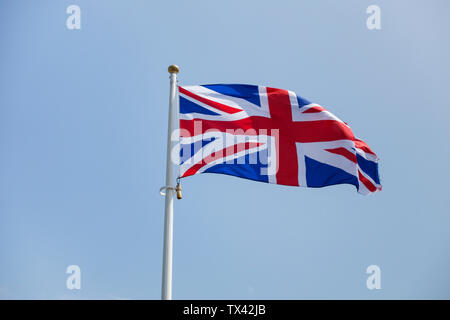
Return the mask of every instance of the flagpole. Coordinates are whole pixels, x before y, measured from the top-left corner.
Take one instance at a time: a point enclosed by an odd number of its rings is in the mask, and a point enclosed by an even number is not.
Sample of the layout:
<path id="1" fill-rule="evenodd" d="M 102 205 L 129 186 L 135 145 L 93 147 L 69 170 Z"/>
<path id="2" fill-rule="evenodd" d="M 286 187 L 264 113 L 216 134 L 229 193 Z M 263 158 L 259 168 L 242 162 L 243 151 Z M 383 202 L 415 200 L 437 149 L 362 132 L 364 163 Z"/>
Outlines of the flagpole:
<path id="1" fill-rule="evenodd" d="M 161 298 L 163 300 L 172 300 L 172 267 L 173 245 L 173 214 L 174 180 L 174 173 L 171 158 L 171 153 L 172 145 L 171 136 L 174 129 L 174 125 L 176 101 L 177 77 L 179 70 L 178 66 L 174 65 L 171 65 L 167 68 L 170 75 L 170 87 L 169 110 L 168 128 L 167 145 L 166 166 L 165 202 L 164 236 L 163 259 L 162 281 Z"/>

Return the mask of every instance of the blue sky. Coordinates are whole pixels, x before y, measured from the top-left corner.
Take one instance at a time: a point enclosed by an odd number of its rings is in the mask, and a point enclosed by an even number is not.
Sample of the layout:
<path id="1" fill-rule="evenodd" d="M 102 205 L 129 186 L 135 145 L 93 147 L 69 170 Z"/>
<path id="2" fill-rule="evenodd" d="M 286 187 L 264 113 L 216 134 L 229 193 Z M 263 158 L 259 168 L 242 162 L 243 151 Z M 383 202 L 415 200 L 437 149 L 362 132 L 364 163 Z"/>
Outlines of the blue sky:
<path id="1" fill-rule="evenodd" d="M 0 299 L 160 299 L 164 201 L 157 191 L 164 183 L 169 80 L 166 66 L 176 62 L 180 67 L 179 84 L 246 83 L 285 88 L 322 105 L 349 124 L 357 136 L 365 140 L 379 156 L 383 192 L 361 197 L 352 186 L 343 185 L 317 189 L 294 188 L 254 182 L 223 175 L 206 174 L 183 179 L 184 199 L 175 203 L 173 297 L 177 299 L 373 299 L 450 298 L 450 217 L 448 189 L 450 148 L 449 143 L 450 22 L 448 1 L 272 1 L 164 1 L 7 0 L 0 3 Z M 66 289 L 66 267 L 75 264 L 81 267 L 82 290 Z M 373 3 L 381 7 L 381 30 L 366 29 L 366 8 Z M 81 30 L 66 29 L 66 8 L 74 3 L 81 8 Z M 366 268 L 374 264 L 381 268 L 381 290 L 366 289 Z"/>

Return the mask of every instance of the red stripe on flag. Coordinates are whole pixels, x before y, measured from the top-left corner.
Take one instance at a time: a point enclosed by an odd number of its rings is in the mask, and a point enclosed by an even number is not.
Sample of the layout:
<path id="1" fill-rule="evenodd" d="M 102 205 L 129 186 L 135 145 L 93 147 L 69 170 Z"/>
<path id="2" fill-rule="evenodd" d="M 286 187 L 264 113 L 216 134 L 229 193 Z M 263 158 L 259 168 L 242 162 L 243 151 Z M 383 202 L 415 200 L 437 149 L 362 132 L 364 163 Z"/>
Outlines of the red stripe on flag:
<path id="1" fill-rule="evenodd" d="M 370 192 L 375 192 L 377 190 L 376 186 L 371 183 L 367 178 L 363 176 L 361 172 L 358 170 L 359 179 Z"/>
<path id="2" fill-rule="evenodd" d="M 242 110 L 231 107 L 199 96 L 179 86 L 179 92 L 184 94 L 190 97 L 206 104 L 212 107 L 227 113 L 232 114 L 237 113 L 242 111 Z"/>
<path id="3" fill-rule="evenodd" d="M 277 159 L 277 169 L 276 178 L 278 184 L 297 186 L 299 185 L 298 178 L 298 162 L 296 145 L 292 135 L 298 131 L 301 131 L 292 127 L 292 108 L 289 94 L 287 90 L 278 89 L 266 87 L 271 118 L 271 122 L 279 129 L 279 137 L 277 145 L 276 143 Z"/>
<path id="4" fill-rule="evenodd" d="M 365 152 L 376 156 L 376 155 L 364 141 L 356 138 L 354 140 L 355 144 L 355 148 L 356 147 L 364 151 Z"/>
<path id="5" fill-rule="evenodd" d="M 326 110 L 322 107 L 318 106 L 314 106 L 312 107 L 311 107 L 302 112 L 303 113 L 318 113 Z"/>
<path id="6" fill-rule="evenodd" d="M 186 130 L 180 134 L 184 137 L 192 136 L 205 133 L 207 131 L 213 131 L 226 132 L 226 130 L 240 130 L 248 131 L 247 135 L 255 135 L 249 129 L 259 130 L 266 129 L 275 129 L 280 130 L 280 135 L 285 131 L 285 136 L 289 136 L 293 140 L 297 142 L 310 142 L 344 140 L 353 140 L 354 136 L 350 128 L 340 121 L 330 120 L 293 122 L 278 119 L 278 121 L 273 119 L 257 116 L 231 121 L 219 121 L 198 119 L 190 120 L 180 119 L 180 128 Z M 194 130 L 196 121 L 202 129 L 199 131 Z"/>
<path id="7" fill-rule="evenodd" d="M 356 155 L 345 148 L 341 147 L 337 148 L 331 149 L 324 149 L 327 151 L 331 153 L 337 154 L 343 156 L 349 160 L 355 163 L 357 163 Z"/>

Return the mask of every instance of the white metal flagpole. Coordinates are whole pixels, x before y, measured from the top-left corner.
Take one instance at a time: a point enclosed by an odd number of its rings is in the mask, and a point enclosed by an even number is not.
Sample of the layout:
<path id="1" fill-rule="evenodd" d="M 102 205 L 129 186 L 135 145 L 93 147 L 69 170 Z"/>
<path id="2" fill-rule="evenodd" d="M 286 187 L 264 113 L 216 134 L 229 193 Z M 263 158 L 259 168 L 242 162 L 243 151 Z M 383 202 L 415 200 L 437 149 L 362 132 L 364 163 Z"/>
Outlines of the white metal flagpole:
<path id="1" fill-rule="evenodd" d="M 166 168 L 166 178 L 165 193 L 165 208 L 164 231 L 163 264 L 161 299 L 163 300 L 172 300 L 172 269 L 173 235 L 173 201 L 175 189 L 173 186 L 174 182 L 174 175 L 173 166 L 171 158 L 171 153 L 172 145 L 171 136 L 174 129 L 175 110 L 176 106 L 177 74 L 179 70 L 178 66 L 172 65 L 167 68 L 170 75 L 170 88 L 169 111 L 167 145 Z"/>

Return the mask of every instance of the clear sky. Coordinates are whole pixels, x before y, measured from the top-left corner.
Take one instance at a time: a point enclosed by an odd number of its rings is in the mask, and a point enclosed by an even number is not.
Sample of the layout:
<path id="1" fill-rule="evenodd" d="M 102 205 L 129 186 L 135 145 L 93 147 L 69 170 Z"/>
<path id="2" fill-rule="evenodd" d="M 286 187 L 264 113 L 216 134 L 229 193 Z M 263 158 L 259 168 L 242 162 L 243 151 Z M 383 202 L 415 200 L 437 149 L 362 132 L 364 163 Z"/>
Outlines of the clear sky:
<path id="1" fill-rule="evenodd" d="M 164 202 L 158 191 L 164 182 L 169 83 L 167 66 L 173 63 L 180 65 L 179 84 L 236 83 L 258 84 L 287 89 L 323 106 L 349 124 L 357 136 L 365 140 L 379 156 L 383 191 L 371 196 L 360 196 L 352 185 L 341 185 L 314 190 L 265 184 L 223 175 L 205 174 L 183 179 L 184 200 L 175 201 L 173 293 L 174 299 L 335 299 L 450 298 L 450 202 L 448 182 L 450 175 L 450 89 L 450 25 L 448 1 L 375 1 L 369 0 L 321 1 L 211 1 L 1 0 L 0 5 L 0 298 L 37 299 L 160 299 Z M 66 29 L 66 8 L 73 3 L 81 8 L 81 30 Z M 77 264 L 81 269 L 81 290 L 66 289 L 66 267 Z M 381 30 L 368 30 L 366 8 L 374 3 L 381 8 Z M 381 290 L 368 290 L 366 267 L 377 264 L 381 270 Z"/>

